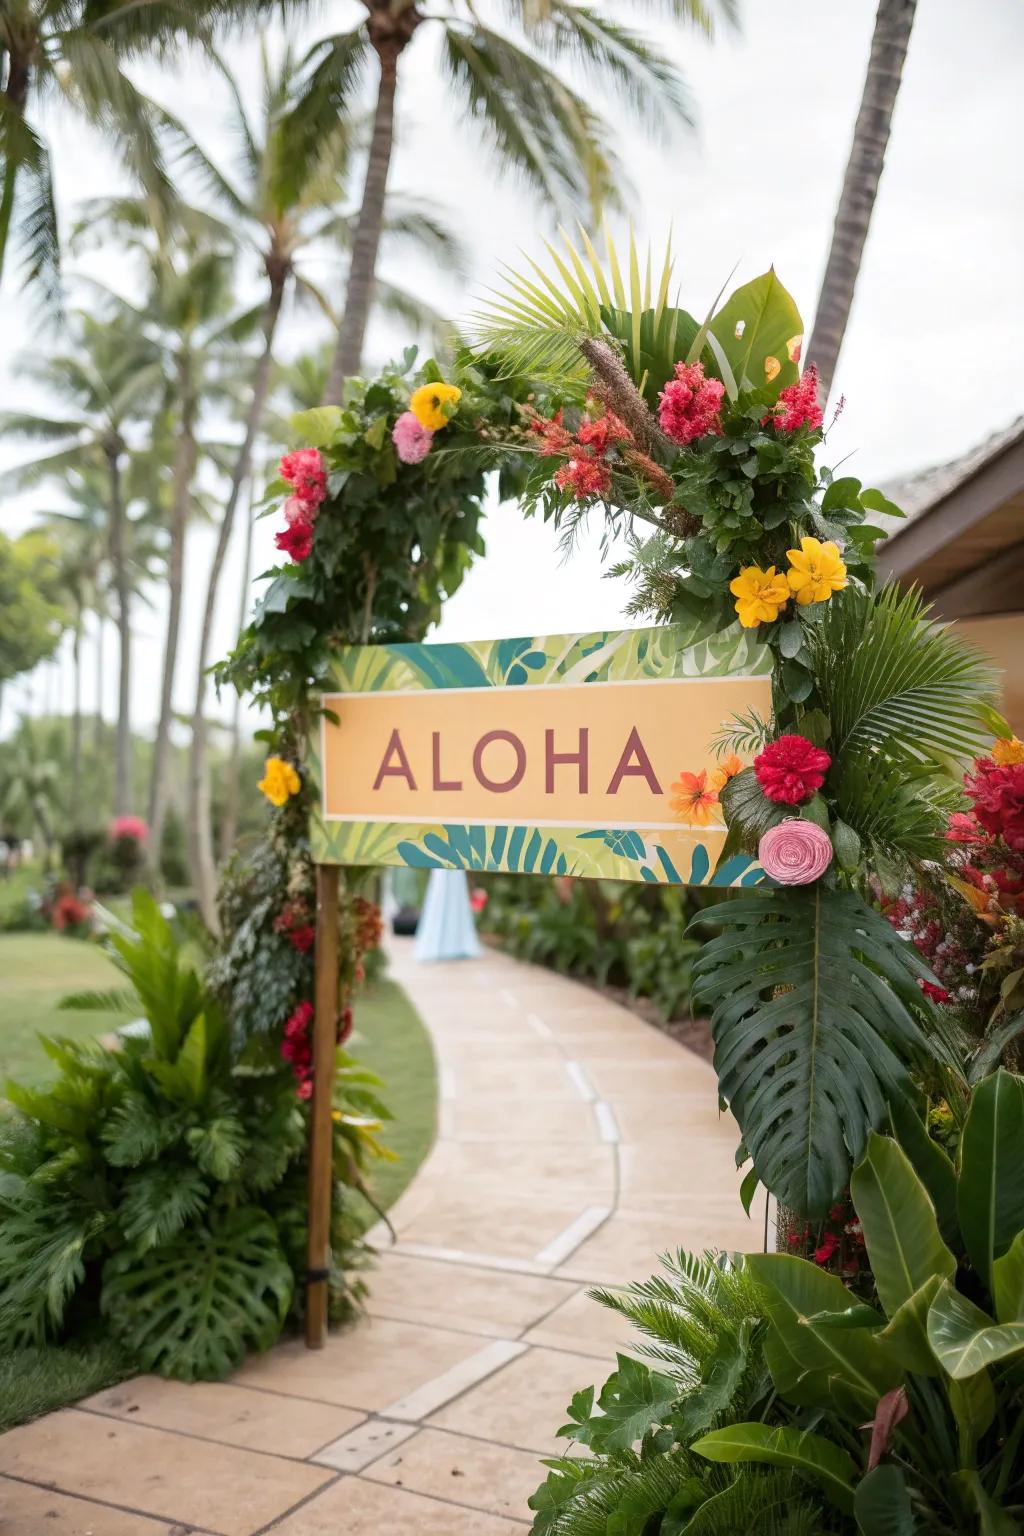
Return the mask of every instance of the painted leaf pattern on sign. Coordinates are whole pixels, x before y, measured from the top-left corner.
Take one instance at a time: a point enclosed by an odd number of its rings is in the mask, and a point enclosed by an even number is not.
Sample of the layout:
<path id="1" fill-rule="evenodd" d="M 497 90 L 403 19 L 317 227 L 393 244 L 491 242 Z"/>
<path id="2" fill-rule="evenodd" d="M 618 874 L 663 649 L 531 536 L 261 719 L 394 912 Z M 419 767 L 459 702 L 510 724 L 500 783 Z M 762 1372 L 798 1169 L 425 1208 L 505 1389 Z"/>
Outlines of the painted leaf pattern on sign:
<path id="1" fill-rule="evenodd" d="M 771 675 L 770 654 L 738 625 L 708 635 L 698 619 L 688 624 L 644 629 L 460 643 L 400 644 L 348 648 L 338 651 L 324 693 L 537 687 L 598 682 Z M 758 864 L 742 853 L 715 867 L 722 840 L 692 827 L 641 832 L 627 827 L 563 828 L 482 824 L 326 821 L 317 813 L 310 830 L 315 861 L 350 865 L 387 864 L 430 870 L 444 868 L 478 872 L 514 872 L 678 884 L 751 885 L 764 879 Z M 308 760 L 309 770 L 319 777 L 319 742 L 314 732 Z"/>

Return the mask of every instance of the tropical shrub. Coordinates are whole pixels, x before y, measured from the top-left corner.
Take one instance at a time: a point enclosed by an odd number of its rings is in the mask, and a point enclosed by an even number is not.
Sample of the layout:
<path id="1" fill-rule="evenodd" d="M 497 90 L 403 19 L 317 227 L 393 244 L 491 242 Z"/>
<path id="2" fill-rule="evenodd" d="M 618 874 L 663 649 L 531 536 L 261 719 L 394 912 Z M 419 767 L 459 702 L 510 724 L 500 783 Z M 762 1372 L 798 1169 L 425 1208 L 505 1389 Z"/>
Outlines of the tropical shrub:
<path id="1" fill-rule="evenodd" d="M 282 1061 L 251 1061 L 234 1049 L 224 1010 L 180 950 L 172 930 L 147 892 L 134 892 L 132 932 L 113 932 L 108 943 L 127 984 L 124 992 L 78 995 L 64 1006 L 140 1011 L 148 1024 L 145 1034 L 129 1034 L 114 1046 L 57 1039 L 43 1041 L 60 1074 L 50 1088 L 7 1087 L 13 1111 L 0 1119 L 0 1346 L 11 1348 L 75 1337 L 98 1320 L 142 1368 L 187 1380 L 221 1376 L 240 1362 L 247 1350 L 267 1348 L 302 1302 L 308 1114 Z M 334 1121 L 336 1171 L 348 1183 L 370 1153 L 383 1115 L 372 1076 L 343 1058 L 344 1102 Z M 343 1203 L 335 1209 L 333 1297 L 338 1312 L 354 1300 L 344 1272 L 357 1262 Z"/>
<path id="2" fill-rule="evenodd" d="M 591 1387 L 574 1396 L 562 1434 L 586 1446 L 588 1456 L 548 1461 L 549 1476 L 533 1498 L 535 1536 L 680 1536 L 687 1531 L 776 1530 L 778 1484 L 759 1482 L 758 1467 L 773 1467 L 785 1480 L 785 1509 L 801 1529 L 881 1535 L 973 1530 L 998 1535 L 1020 1529 L 1024 1495 L 1024 1081 L 1002 1070 L 974 1089 L 954 1160 L 913 1119 L 900 1122 L 899 1138 L 871 1132 L 865 1156 L 853 1172 L 852 1196 L 874 1278 L 875 1299 L 858 1301 L 839 1278 L 796 1256 L 770 1253 L 714 1262 L 682 1256 L 663 1262 L 666 1274 L 619 1292 L 595 1291 L 594 1298 L 622 1313 L 646 1335 L 640 1351 L 654 1366 L 622 1355 L 597 1399 Z M 743 1473 L 716 1483 L 703 1463 Z"/>
<path id="3" fill-rule="evenodd" d="M 565 974 L 625 988 L 632 998 L 650 998 L 665 1019 L 679 1018 L 686 1011 L 692 984 L 693 964 L 700 947 L 698 938 L 682 936 L 686 923 L 702 903 L 701 894 L 683 887 L 611 881 L 485 876 L 481 885 L 488 898 L 477 919 L 482 930 L 493 935 L 509 953 L 532 963 L 546 965 Z"/>

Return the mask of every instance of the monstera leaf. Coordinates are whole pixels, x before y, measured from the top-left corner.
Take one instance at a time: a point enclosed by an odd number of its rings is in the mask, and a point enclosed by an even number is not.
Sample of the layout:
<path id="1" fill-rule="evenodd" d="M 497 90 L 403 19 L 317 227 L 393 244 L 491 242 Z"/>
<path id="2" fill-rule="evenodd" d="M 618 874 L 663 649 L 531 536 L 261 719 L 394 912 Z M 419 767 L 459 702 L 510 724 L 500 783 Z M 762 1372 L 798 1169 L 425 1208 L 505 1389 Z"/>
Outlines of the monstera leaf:
<path id="1" fill-rule="evenodd" d="M 278 1336 L 290 1304 L 294 1278 L 271 1219 L 255 1208 L 242 1208 L 223 1215 L 205 1227 L 190 1227 L 177 1241 L 141 1255 L 125 1248 L 108 1259 L 103 1272 L 102 1306 L 114 1330 L 144 1369 L 182 1380 L 220 1379 L 241 1363 L 248 1349 L 265 1350 Z"/>
<path id="2" fill-rule="evenodd" d="M 695 966 L 694 1002 L 711 1012 L 719 1086 L 740 1126 L 760 1181 L 784 1204 L 811 1218 L 822 1214 L 841 1196 L 873 1130 L 886 1120 L 889 1100 L 903 1098 L 910 1089 L 905 1065 L 925 1044 L 914 1015 L 923 1005 L 917 978 L 930 975 L 914 951 L 853 892 L 816 887 L 767 890 L 704 911 L 700 921 L 721 924 L 722 930 L 703 950 Z"/>

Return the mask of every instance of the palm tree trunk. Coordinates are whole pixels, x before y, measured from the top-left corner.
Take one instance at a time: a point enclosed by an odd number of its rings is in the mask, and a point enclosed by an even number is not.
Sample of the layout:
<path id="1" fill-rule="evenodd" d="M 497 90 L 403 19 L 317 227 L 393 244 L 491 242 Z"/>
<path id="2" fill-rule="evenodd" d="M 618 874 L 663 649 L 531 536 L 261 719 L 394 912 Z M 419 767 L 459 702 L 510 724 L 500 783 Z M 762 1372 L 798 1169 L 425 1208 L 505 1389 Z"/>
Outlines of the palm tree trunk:
<path id="1" fill-rule="evenodd" d="M 27 61 L 15 52 L 9 52 L 7 59 L 7 78 L 3 94 L 4 106 L 20 118 L 24 115 L 30 81 L 30 67 Z M 5 165 L 2 192 L 0 196 L 0 279 L 2 279 L 15 199 L 18 162 L 16 155 L 8 154 Z"/>
<path id="2" fill-rule="evenodd" d="M 241 737 L 241 695 L 236 692 L 233 708 L 229 757 L 226 775 L 224 812 L 220 833 L 220 856 L 222 860 L 228 857 L 237 839 Z M 251 494 L 247 523 L 238 618 L 238 633 L 244 629 L 249 609 L 252 553 L 252 499 Z"/>
<path id="3" fill-rule="evenodd" d="M 806 359 L 817 366 L 822 398 L 827 398 L 847 326 L 864 249 L 880 181 L 915 12 L 916 0 L 879 0 L 867 72 L 850 155 L 835 220 L 832 240 Z"/>
<path id="4" fill-rule="evenodd" d="M 178 383 L 181 417 L 176 457 L 168 559 L 168 610 L 162 670 L 160 709 L 155 740 L 148 810 L 149 835 L 148 854 L 151 876 L 159 883 L 162 839 L 168 801 L 168 774 L 170 758 L 170 734 L 173 711 L 173 697 L 183 599 L 186 539 L 193 478 L 196 464 L 196 447 L 194 431 L 196 405 L 192 387 L 190 358 L 184 349 L 179 360 Z"/>
<path id="5" fill-rule="evenodd" d="M 96 697 L 94 727 L 94 748 L 98 758 L 102 751 L 104 728 L 103 705 L 103 696 L 105 680 L 104 661 L 104 643 L 105 621 L 102 611 L 97 608 L 96 661 Z"/>
<path id="6" fill-rule="evenodd" d="M 383 222 L 388 177 L 394 144 L 395 107 L 399 58 L 421 19 L 413 7 L 393 16 L 391 0 L 375 0 L 370 4 L 369 35 L 380 61 L 380 79 L 363 191 L 350 260 L 345 306 L 325 393 L 326 402 L 337 404 L 341 401 L 345 378 L 359 371 L 373 290 Z"/>
<path id="7" fill-rule="evenodd" d="M 116 433 L 111 433 L 105 445 L 110 488 L 110 549 L 117 603 L 117 624 L 119 639 L 119 669 L 114 808 L 115 815 L 129 814 L 131 807 L 131 759 L 130 690 L 131 666 L 130 584 L 125 546 L 125 523 L 121 481 L 120 459 L 124 444 Z"/>
<path id="8" fill-rule="evenodd" d="M 270 270 L 270 291 L 263 321 L 264 345 L 255 371 L 243 442 L 235 465 L 210 571 L 200 637 L 195 705 L 192 720 L 192 745 L 189 780 L 189 813 L 188 836 L 190 863 L 201 915 L 213 933 L 218 927 L 215 900 L 216 875 L 212 836 L 205 711 L 207 687 L 206 674 L 219 586 L 241 489 L 247 477 L 252 449 L 259 428 L 268 389 L 273 343 L 282 304 L 287 273 L 283 267 Z"/>
<path id="9" fill-rule="evenodd" d="M 73 636 L 73 695 L 71 753 L 71 782 L 69 796 L 70 821 L 73 830 L 78 830 L 81 793 L 82 744 L 83 726 L 81 701 L 82 697 L 82 665 L 81 650 L 83 626 L 83 610 L 80 604 L 76 606 Z"/>

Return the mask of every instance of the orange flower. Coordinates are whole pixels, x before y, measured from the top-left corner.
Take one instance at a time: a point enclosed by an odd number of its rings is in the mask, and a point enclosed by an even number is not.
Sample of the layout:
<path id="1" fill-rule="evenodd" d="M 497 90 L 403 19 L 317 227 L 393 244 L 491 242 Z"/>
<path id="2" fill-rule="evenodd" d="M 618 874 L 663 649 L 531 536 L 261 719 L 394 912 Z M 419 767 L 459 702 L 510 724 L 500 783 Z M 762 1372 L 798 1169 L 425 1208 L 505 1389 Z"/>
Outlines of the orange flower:
<path id="1" fill-rule="evenodd" d="M 744 766 L 740 758 L 735 754 L 729 754 L 710 775 L 710 784 L 713 789 L 720 791 L 730 779 L 740 773 Z"/>
<path id="2" fill-rule="evenodd" d="M 1015 735 L 1008 738 L 1000 738 L 995 741 L 991 753 L 993 761 L 1001 766 L 1016 765 L 1024 762 L 1024 744 Z"/>
<path id="3" fill-rule="evenodd" d="M 672 787 L 670 802 L 673 812 L 677 818 L 703 827 L 721 824 L 722 818 L 717 791 L 708 781 L 709 776 L 706 770 L 698 774 L 681 772 L 677 781 Z"/>

